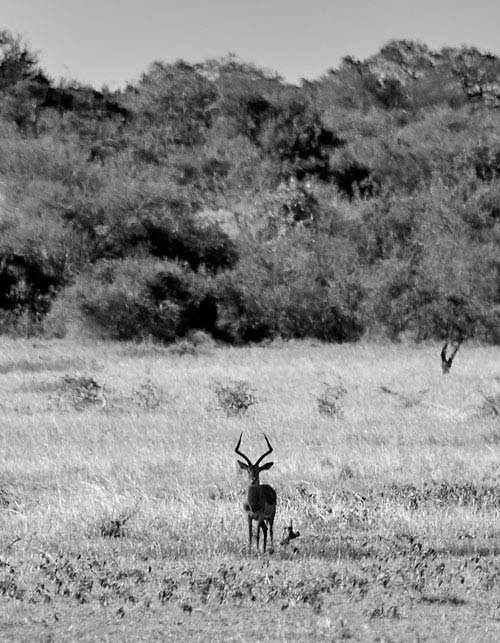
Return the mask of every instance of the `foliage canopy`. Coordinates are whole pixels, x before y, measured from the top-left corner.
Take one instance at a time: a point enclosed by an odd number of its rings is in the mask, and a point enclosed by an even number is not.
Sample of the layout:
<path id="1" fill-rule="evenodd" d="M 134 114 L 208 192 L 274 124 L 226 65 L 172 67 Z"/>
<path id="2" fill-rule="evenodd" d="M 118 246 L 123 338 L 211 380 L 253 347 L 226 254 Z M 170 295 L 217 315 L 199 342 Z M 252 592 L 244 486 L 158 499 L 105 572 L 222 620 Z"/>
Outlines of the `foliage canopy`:
<path id="1" fill-rule="evenodd" d="M 424 44 L 404 40 L 387 42 L 374 56 L 361 61 L 349 56 L 319 79 L 291 86 L 276 74 L 230 56 L 197 64 L 154 62 L 136 83 L 114 92 L 66 82 L 55 84 L 38 65 L 37 58 L 16 36 L 0 31 L 0 329 L 27 333 L 56 328 L 64 334 L 64 316 L 70 313 L 98 333 L 121 339 L 152 337 L 169 342 L 198 328 L 228 342 L 247 342 L 275 336 L 292 337 L 314 336 L 329 341 L 351 341 L 368 332 L 397 338 L 406 333 L 419 340 L 456 333 L 492 342 L 500 342 L 500 205 L 500 59 L 471 47 L 432 50 Z"/>

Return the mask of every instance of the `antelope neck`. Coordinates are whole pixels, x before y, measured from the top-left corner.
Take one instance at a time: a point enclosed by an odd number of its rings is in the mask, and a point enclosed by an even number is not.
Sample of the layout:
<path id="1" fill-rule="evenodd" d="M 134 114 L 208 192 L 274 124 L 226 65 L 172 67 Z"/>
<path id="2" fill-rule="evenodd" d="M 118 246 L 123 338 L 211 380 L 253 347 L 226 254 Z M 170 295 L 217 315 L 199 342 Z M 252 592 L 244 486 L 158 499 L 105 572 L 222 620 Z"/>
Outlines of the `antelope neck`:
<path id="1" fill-rule="evenodd" d="M 261 495 L 261 491 L 259 482 L 258 480 L 249 485 L 248 490 L 247 496 L 248 504 L 252 507 L 258 506 L 260 503 Z"/>

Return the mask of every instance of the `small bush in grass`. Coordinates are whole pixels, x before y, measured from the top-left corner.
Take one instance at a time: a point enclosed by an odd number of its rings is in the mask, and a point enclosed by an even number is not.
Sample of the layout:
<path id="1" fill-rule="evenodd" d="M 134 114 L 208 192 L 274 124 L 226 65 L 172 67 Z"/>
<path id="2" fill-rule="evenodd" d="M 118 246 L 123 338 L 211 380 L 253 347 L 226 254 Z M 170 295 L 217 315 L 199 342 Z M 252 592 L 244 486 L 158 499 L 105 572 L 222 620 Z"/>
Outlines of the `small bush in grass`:
<path id="1" fill-rule="evenodd" d="M 341 418 L 343 415 L 343 402 L 348 390 L 341 384 L 337 384 L 333 385 L 325 382 L 322 392 L 317 398 L 318 409 L 321 414 L 337 418 Z"/>
<path id="2" fill-rule="evenodd" d="M 169 348 L 169 352 L 173 354 L 182 356 L 187 355 L 198 355 L 198 348 L 189 341 L 185 339 L 179 339 Z"/>
<path id="3" fill-rule="evenodd" d="M 214 340 L 208 334 L 201 330 L 194 330 L 187 334 L 186 338 L 179 339 L 169 348 L 169 352 L 178 355 L 192 355 L 209 354 L 211 349 L 215 344 Z"/>
<path id="4" fill-rule="evenodd" d="M 126 534 L 125 525 L 131 517 L 133 513 L 124 513 L 116 517 L 110 516 L 103 517 L 96 526 L 100 536 L 108 538 L 123 538 Z"/>
<path id="5" fill-rule="evenodd" d="M 225 383 L 219 382 L 215 382 L 215 391 L 218 401 L 219 407 L 226 412 L 227 416 L 241 415 L 247 411 L 249 407 L 257 403 L 255 392 L 245 380 L 231 380 Z"/>
<path id="6" fill-rule="evenodd" d="M 484 393 L 480 393 L 484 399 L 483 403 L 479 410 L 479 414 L 483 416 L 491 416 L 496 417 L 500 416 L 500 395 L 485 395 Z"/>
<path id="7" fill-rule="evenodd" d="M 99 384 L 92 376 L 71 376 L 67 374 L 62 379 L 60 392 L 57 398 L 58 406 L 62 406 L 66 403 L 78 410 L 83 410 L 91 407 L 100 408 L 104 408 L 107 402 L 104 390 L 104 385 Z"/>
<path id="8" fill-rule="evenodd" d="M 350 480 L 354 478 L 357 473 L 356 468 L 347 463 L 342 465 L 339 471 L 338 475 L 338 479 L 341 480 Z"/>
<path id="9" fill-rule="evenodd" d="M 148 378 L 138 389 L 133 392 L 132 399 L 134 405 L 138 406 L 148 411 L 158 410 L 162 404 L 162 393 L 158 386 L 150 379 Z"/>

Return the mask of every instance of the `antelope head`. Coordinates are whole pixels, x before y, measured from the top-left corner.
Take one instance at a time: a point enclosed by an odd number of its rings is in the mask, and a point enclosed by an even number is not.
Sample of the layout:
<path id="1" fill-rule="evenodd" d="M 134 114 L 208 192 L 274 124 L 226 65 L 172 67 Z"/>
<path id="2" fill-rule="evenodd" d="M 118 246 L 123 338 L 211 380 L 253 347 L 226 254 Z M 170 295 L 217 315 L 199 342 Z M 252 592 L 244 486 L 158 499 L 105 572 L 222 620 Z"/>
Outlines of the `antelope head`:
<path id="1" fill-rule="evenodd" d="M 240 450 L 242 435 L 241 433 L 235 449 L 235 452 L 245 460 L 245 462 L 238 460 L 238 463 L 241 468 L 247 471 L 249 478 L 250 486 L 259 486 L 259 475 L 261 471 L 270 469 L 273 466 L 274 462 L 270 462 L 260 465 L 262 460 L 273 451 L 273 449 L 266 435 L 264 434 L 268 449 L 264 454 L 260 456 L 258 460 L 253 464 L 247 456 L 242 452 Z"/>

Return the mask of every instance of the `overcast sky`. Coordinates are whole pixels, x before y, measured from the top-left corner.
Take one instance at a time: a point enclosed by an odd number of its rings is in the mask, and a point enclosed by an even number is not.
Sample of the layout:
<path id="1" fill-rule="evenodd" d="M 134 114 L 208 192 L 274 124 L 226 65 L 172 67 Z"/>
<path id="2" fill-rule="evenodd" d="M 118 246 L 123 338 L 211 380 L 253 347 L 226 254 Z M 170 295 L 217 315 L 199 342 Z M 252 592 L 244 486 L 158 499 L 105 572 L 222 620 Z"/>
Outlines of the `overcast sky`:
<path id="1" fill-rule="evenodd" d="M 294 83 L 301 78 L 316 78 L 329 68 L 337 66 L 342 56 L 350 54 L 362 59 L 376 52 L 388 39 L 405 38 L 420 40 L 435 48 L 445 45 L 469 44 L 500 54 L 500 0 L 0 0 L 0 27 L 21 35 L 32 49 L 38 52 L 43 68 L 53 79 L 61 76 L 100 87 L 103 83 L 115 88 L 135 79 L 155 60 L 174 61 L 180 58 L 193 62 L 234 52 L 242 59 L 276 71 Z"/>

